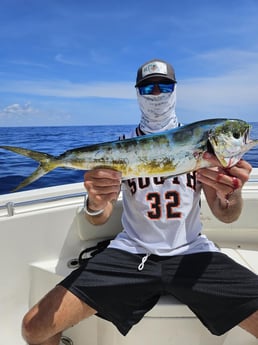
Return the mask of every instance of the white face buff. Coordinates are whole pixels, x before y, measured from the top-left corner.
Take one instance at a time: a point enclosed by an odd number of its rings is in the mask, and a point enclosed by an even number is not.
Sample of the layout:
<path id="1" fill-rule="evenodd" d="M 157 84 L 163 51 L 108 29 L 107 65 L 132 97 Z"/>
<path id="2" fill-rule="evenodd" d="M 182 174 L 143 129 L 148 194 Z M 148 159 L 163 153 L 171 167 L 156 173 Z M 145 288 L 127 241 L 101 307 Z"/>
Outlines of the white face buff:
<path id="1" fill-rule="evenodd" d="M 137 97 L 139 106 L 141 111 L 141 115 L 140 128 L 144 133 L 152 133 L 164 131 L 178 126 L 178 122 L 175 111 L 176 99 L 176 84 L 174 90 L 175 91 L 167 93 L 161 93 L 158 95 L 141 95 L 137 87 Z"/>

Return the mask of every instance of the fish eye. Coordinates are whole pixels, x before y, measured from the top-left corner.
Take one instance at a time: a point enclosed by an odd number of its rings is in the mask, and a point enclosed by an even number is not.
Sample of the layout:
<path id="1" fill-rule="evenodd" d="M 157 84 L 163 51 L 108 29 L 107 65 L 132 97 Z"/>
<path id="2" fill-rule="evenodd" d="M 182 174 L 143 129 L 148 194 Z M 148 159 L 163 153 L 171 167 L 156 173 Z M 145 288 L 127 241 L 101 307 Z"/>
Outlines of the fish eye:
<path id="1" fill-rule="evenodd" d="M 240 137 L 240 133 L 238 132 L 233 132 L 233 136 L 235 139 L 239 139 Z"/>

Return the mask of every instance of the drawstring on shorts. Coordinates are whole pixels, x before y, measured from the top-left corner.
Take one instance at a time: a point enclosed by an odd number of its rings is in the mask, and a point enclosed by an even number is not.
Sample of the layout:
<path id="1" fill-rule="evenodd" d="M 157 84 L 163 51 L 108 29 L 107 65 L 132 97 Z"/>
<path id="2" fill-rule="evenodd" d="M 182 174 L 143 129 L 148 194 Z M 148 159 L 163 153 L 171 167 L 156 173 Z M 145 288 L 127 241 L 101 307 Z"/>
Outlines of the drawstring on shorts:
<path id="1" fill-rule="evenodd" d="M 148 252 L 146 255 L 142 257 L 142 260 L 138 267 L 139 272 L 140 271 L 143 270 L 145 263 L 150 255 Z"/>

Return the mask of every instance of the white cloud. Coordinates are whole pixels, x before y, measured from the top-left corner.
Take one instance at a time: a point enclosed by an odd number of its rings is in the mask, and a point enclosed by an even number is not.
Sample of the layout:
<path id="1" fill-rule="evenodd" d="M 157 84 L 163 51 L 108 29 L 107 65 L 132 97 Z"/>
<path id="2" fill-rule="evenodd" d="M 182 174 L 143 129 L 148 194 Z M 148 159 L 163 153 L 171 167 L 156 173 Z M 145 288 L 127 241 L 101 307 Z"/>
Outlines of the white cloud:
<path id="1" fill-rule="evenodd" d="M 253 121 L 257 121 L 258 98 L 258 53 L 238 50 L 232 50 L 226 49 L 196 56 L 193 63 L 203 64 L 205 68 L 213 71 L 213 76 L 196 78 L 186 78 L 179 83 L 178 88 L 178 104 L 182 113 L 184 113 L 201 116 L 206 116 L 210 113 L 213 117 L 220 116 L 239 116 L 248 118 Z"/>
<path id="2" fill-rule="evenodd" d="M 73 83 L 69 81 L 65 80 L 48 81 L 40 80 L 37 81 L 23 80 L 4 81 L 0 84 L 0 92 L 9 92 L 21 94 L 35 95 L 40 96 L 61 97 L 78 98 L 93 97 L 110 98 L 127 99 L 131 99 L 135 98 L 135 91 L 132 83 L 122 82 L 106 82 L 82 84 L 83 83 Z"/>
<path id="3" fill-rule="evenodd" d="M 193 57 L 192 65 L 203 64 L 206 72 L 209 65 L 213 76 L 206 77 L 205 71 L 200 78 L 187 78 L 178 80 L 178 93 L 177 110 L 181 121 L 188 122 L 208 116 L 212 117 L 231 116 L 243 118 L 245 115 L 247 120 L 257 121 L 258 97 L 258 52 L 233 51 L 228 49 L 200 55 Z M 45 120 L 53 114 L 62 114 L 67 112 L 73 116 L 78 116 L 83 113 L 92 114 L 97 114 L 99 109 L 98 99 L 92 100 L 87 107 L 84 101 L 88 98 L 102 98 L 103 114 L 107 113 L 109 108 L 111 114 L 115 112 L 118 106 L 118 101 L 122 100 L 119 104 L 121 112 L 125 115 L 129 112 L 127 101 L 136 100 L 136 95 L 133 82 L 98 82 L 78 83 L 65 80 L 12 80 L 6 81 L 2 80 L 0 87 L 0 92 L 14 95 L 14 100 L 18 95 L 22 100 L 25 95 L 37 98 L 37 107 L 42 109 L 38 102 L 44 103 L 43 110 L 39 111 L 26 104 L 22 105 L 13 103 L 0 112 L 1 117 L 16 113 L 24 116 L 30 112 L 39 117 L 41 115 Z M 52 110 L 45 109 L 48 101 L 52 104 Z M 105 99 L 114 101 L 106 103 Z"/>
<path id="4" fill-rule="evenodd" d="M 33 108 L 29 102 L 23 104 L 15 103 L 8 105 L 2 109 L 0 109 L 0 126 L 8 126 L 11 124 L 12 126 L 16 126 L 25 125 L 31 121 L 32 118 L 35 123 L 40 119 L 41 115 L 40 110 Z"/>
<path id="5" fill-rule="evenodd" d="M 0 109 L 0 126 L 36 126 L 49 125 L 72 124 L 71 121 L 72 117 L 70 112 L 66 110 L 62 109 L 58 109 L 49 107 L 48 109 L 43 109 L 33 107 L 30 102 L 28 102 L 23 104 L 15 103 L 8 105 L 2 109 Z"/>
<path id="6" fill-rule="evenodd" d="M 64 57 L 63 54 L 57 54 L 55 57 L 55 61 L 62 64 L 76 66 L 88 66 L 84 63 L 83 63 L 77 59 L 73 59 Z"/>
<path id="7" fill-rule="evenodd" d="M 33 108 L 29 102 L 22 105 L 17 103 L 13 104 L 7 106 L 1 110 L 0 111 L 0 117 L 4 117 L 10 115 L 24 115 L 38 112 L 37 110 Z"/>

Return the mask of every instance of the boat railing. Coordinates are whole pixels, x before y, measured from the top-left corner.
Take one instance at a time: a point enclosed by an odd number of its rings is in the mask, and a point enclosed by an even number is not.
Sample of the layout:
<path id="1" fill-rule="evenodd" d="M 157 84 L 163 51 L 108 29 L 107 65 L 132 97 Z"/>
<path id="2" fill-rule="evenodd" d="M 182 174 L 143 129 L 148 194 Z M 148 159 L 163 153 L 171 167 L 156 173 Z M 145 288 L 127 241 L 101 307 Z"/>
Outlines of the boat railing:
<path id="1" fill-rule="evenodd" d="M 75 205 L 82 205 L 85 194 L 85 190 L 81 182 L 72 184 L 51 187 L 19 192 L 2 195 L 1 199 L 0 208 L 0 217 L 6 216 L 11 217 L 18 214 L 28 212 L 32 212 L 38 210 L 49 208 L 64 206 Z"/>
<path id="2" fill-rule="evenodd" d="M 81 197 L 84 197 L 85 193 L 86 192 L 82 192 L 80 193 L 76 193 L 63 195 L 47 197 L 38 199 L 29 200 L 17 202 L 8 201 L 6 204 L 0 205 L 0 211 L 5 209 L 6 211 L 7 209 L 7 215 L 10 216 L 14 216 L 15 212 L 15 208 L 16 209 L 20 207 L 35 205 L 44 204 L 55 203 L 53 202 L 68 200 Z"/>
<path id="3" fill-rule="evenodd" d="M 83 199 L 85 195 L 85 191 L 81 183 L 74 183 L 74 184 L 58 186 L 16 193 L 4 195 L 3 199 L 7 201 L 0 205 L 0 217 L 6 216 L 11 217 L 15 215 L 20 213 L 33 211 L 50 207 L 70 205 L 78 204 L 77 205 L 83 204 Z M 251 176 L 246 185 L 248 187 L 254 185 L 258 193 L 258 168 L 254 168 Z"/>

